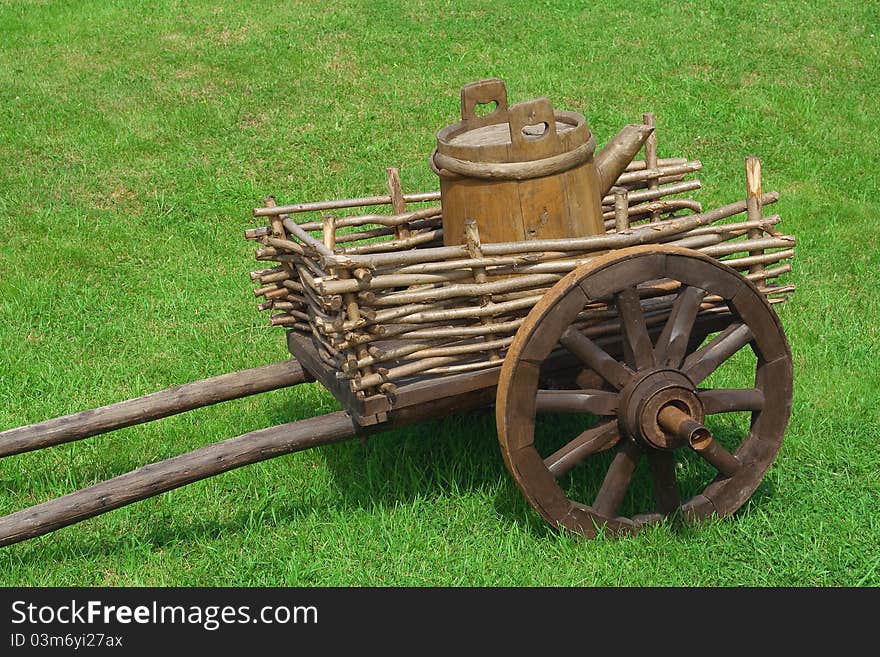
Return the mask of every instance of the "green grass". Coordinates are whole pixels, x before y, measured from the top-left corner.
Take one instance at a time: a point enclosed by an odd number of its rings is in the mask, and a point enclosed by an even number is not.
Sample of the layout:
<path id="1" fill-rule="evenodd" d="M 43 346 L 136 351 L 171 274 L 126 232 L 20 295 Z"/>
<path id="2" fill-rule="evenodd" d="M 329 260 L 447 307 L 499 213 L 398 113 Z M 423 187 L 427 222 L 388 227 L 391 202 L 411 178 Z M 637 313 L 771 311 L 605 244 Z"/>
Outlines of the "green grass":
<path id="1" fill-rule="evenodd" d="M 218 3 L 116 2 L 0 2 L 0 428 L 12 427 L 286 357 L 282 331 L 265 328 L 249 290 L 253 247 L 242 239 L 250 211 L 267 193 L 289 202 L 381 193 L 385 166 L 398 165 L 407 190 L 435 189 L 438 183 L 426 162 L 437 130 L 455 120 L 460 86 L 488 75 L 506 79 L 512 102 L 547 94 L 557 107 L 584 112 L 600 144 L 648 110 L 657 115 L 661 157 L 683 154 L 703 161 L 704 206 L 729 202 L 744 195 L 743 157 L 762 155 L 765 188 L 781 192 L 782 229 L 800 238 L 792 281 L 799 290 L 780 313 L 795 355 L 796 385 L 792 419 L 781 454 L 754 497 L 733 518 L 679 531 L 664 526 L 630 539 L 586 541 L 549 530 L 522 499 L 499 457 L 492 414 L 458 416 L 380 435 L 248 466 L 0 551 L 0 585 L 880 585 L 880 351 L 879 113 L 880 10 L 875 3 L 677 3 L 475 2 Z M 313 384 L 227 404 L 0 462 L 0 512 L 6 513 L 221 438 L 339 408 L 327 391 Z"/>

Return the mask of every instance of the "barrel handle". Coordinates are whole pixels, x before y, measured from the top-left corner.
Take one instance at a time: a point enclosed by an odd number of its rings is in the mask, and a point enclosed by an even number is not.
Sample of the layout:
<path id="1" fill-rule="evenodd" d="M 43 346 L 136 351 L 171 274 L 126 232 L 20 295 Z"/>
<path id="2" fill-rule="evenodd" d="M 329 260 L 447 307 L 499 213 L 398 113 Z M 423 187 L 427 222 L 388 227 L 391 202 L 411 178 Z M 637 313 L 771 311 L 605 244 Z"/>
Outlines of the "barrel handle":
<path id="1" fill-rule="evenodd" d="M 531 159 L 558 154 L 560 147 L 556 126 L 555 115 L 551 101 L 545 97 L 520 102 L 510 106 L 508 113 L 509 117 L 509 128 L 513 153 L 516 157 L 527 157 Z M 528 126 L 532 126 L 544 123 L 545 128 L 542 134 L 528 134 L 524 131 Z"/>
<path id="2" fill-rule="evenodd" d="M 476 127 L 501 123 L 507 121 L 508 104 L 506 87 L 502 79 L 496 78 L 489 78 L 467 84 L 461 89 L 461 113 L 463 122 L 472 124 Z M 475 109 L 477 105 L 493 103 L 497 103 L 495 110 L 486 116 L 476 116 Z"/>

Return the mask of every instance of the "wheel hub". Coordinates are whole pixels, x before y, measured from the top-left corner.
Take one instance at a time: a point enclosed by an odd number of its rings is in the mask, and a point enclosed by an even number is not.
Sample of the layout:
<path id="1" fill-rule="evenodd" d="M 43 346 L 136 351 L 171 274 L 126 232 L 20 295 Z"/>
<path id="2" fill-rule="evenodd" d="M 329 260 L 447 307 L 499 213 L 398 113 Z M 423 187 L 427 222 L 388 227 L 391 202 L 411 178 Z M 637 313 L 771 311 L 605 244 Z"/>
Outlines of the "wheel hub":
<path id="1" fill-rule="evenodd" d="M 670 407 L 684 413 L 698 423 L 702 423 L 704 419 L 703 407 L 697 396 L 695 387 L 691 380 L 679 370 L 669 369 L 660 369 L 641 374 L 622 390 L 621 397 L 619 419 L 622 431 L 648 447 L 656 449 L 673 450 L 687 445 L 689 440 L 679 432 L 675 433 L 662 426 L 659 418 L 662 411 Z"/>

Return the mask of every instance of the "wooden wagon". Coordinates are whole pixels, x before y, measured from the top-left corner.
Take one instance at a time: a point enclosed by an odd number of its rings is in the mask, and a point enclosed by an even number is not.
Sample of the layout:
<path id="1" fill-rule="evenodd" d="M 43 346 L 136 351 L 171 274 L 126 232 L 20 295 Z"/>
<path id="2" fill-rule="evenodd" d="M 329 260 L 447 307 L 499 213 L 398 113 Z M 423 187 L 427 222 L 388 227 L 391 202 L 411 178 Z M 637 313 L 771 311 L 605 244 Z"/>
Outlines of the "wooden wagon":
<path id="1" fill-rule="evenodd" d="M 784 332 L 774 309 L 794 288 L 774 281 L 790 270 L 795 238 L 778 232 L 779 217 L 762 211 L 778 199 L 778 193 L 762 193 L 759 159 L 746 158 L 746 193 L 743 199 L 705 212 L 696 200 L 679 196 L 700 188 L 699 180 L 687 180 L 702 164 L 682 158 L 658 159 L 652 115 L 645 115 L 592 159 L 600 235 L 544 239 L 533 231 L 514 241 L 482 240 L 480 218 L 459 221 L 460 235 L 450 236 L 440 192 L 405 194 L 396 169 L 388 168 L 388 195 L 280 206 L 272 196 L 252 213 L 267 223 L 245 233 L 260 244 L 255 257 L 268 266 L 250 273 L 271 323 L 284 329 L 292 360 L 174 387 L 148 396 L 0 433 L 0 457 L 46 447 L 227 400 L 317 379 L 341 402 L 343 411 L 252 432 L 181 455 L 0 518 L 0 545 L 17 542 L 242 465 L 427 419 L 495 404 L 499 442 L 505 463 L 531 506 L 552 525 L 593 537 L 599 532 L 629 533 L 672 517 L 686 522 L 734 513 L 752 495 L 778 453 L 789 417 L 792 393 L 792 360 Z M 680 454 L 691 453 L 709 465 L 703 480 L 680 491 Z M 714 436 L 707 417 L 731 413 L 746 413 L 747 421 Z M 653 480 L 651 501 L 626 500 L 632 480 L 645 475 Z M 431 162 L 440 175 L 454 177 L 457 159 L 437 151 Z M 737 373 L 750 372 L 748 381 L 733 387 L 720 373 L 728 360 Z M 592 483 L 577 482 L 577 471 L 594 462 Z M 567 421 L 548 424 L 542 417 L 565 413 Z M 486 178 L 506 179 L 493 164 Z M 644 159 L 632 158 L 644 142 Z"/>

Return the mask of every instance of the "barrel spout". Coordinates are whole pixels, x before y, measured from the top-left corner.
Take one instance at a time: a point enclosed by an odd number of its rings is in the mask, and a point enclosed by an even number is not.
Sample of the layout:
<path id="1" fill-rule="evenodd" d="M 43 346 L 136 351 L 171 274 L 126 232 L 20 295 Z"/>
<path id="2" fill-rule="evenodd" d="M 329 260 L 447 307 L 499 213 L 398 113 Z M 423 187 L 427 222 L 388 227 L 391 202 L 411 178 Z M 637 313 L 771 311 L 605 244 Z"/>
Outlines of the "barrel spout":
<path id="1" fill-rule="evenodd" d="M 630 124 L 626 126 L 596 155 L 594 160 L 598 175 L 600 196 L 606 195 L 615 182 L 635 156 L 646 140 L 654 131 L 654 126 Z"/>

